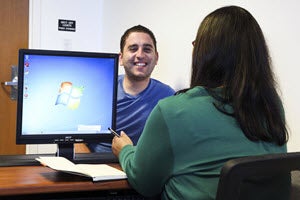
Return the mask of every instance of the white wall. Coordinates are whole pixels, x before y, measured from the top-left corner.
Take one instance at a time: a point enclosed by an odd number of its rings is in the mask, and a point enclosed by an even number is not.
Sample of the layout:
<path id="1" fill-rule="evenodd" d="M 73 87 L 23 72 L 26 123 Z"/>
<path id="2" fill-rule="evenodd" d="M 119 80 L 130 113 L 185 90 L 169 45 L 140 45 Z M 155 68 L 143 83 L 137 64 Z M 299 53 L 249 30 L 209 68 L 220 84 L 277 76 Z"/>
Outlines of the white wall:
<path id="1" fill-rule="evenodd" d="M 289 151 L 300 151 L 300 126 L 297 122 L 297 118 L 300 113 L 300 109 L 298 105 L 300 98 L 296 85 L 299 63 L 297 59 L 300 31 L 299 15 L 300 3 L 296 0 L 289 0 L 285 1 L 279 0 L 233 0 L 229 1 L 221 0 L 162 0 L 122 0 L 91 0 L 87 1 L 81 0 L 30 0 L 31 8 L 30 47 L 107 52 L 118 52 L 120 37 L 126 29 L 134 25 L 141 24 L 152 29 L 157 38 L 160 57 L 159 62 L 152 76 L 161 80 L 176 89 L 180 89 L 188 86 L 190 78 L 190 68 L 192 47 L 191 43 L 194 39 L 201 20 L 209 13 L 217 8 L 227 5 L 239 5 L 250 11 L 257 20 L 265 34 L 273 60 L 274 68 L 282 93 L 286 112 L 286 116 L 291 135 L 288 145 Z M 66 33 L 57 31 L 57 18 L 75 19 L 78 24 L 78 33 Z"/>
<path id="2" fill-rule="evenodd" d="M 92 51 L 96 52 L 101 51 L 101 40 L 103 31 L 101 28 L 102 10 L 102 1 L 94 0 L 90 0 L 86 1 L 82 0 L 30 0 L 29 44 L 29 48 L 44 49 L 67 50 L 88 51 Z M 49 145 L 26 145 L 26 153 L 30 154 L 41 153 L 55 153 L 57 148 L 53 143 Z M 58 31 L 58 19 L 72 20 L 76 21 L 76 32 Z"/>

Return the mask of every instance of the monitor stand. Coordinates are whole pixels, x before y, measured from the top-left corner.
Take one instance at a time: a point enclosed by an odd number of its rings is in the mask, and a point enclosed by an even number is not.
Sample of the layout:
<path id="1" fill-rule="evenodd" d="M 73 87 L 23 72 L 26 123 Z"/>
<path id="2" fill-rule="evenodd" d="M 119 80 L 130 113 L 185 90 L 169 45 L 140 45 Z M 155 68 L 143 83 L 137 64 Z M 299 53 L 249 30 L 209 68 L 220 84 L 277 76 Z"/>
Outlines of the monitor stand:
<path id="1" fill-rule="evenodd" d="M 62 144 L 57 144 L 58 147 L 57 150 L 56 156 L 64 157 L 72 161 L 75 160 L 75 156 L 74 145 L 73 143 L 64 143 L 66 144 L 60 143 Z"/>
<path id="2" fill-rule="evenodd" d="M 77 164 L 79 163 L 83 163 L 87 164 L 87 163 L 91 164 L 108 163 L 117 163 L 119 162 L 117 157 L 111 152 L 105 152 L 95 153 L 97 152 L 91 153 L 77 153 L 76 155 L 74 145 L 73 143 L 61 143 L 56 145 L 58 146 L 55 156 L 57 156 L 64 157 L 73 162 Z"/>

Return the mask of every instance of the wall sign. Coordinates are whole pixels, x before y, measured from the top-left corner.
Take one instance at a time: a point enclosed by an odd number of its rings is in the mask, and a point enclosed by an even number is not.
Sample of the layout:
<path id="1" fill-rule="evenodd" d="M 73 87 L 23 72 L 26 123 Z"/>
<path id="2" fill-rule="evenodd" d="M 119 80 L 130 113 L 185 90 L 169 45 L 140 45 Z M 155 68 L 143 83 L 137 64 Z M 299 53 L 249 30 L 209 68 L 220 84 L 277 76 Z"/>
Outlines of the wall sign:
<path id="1" fill-rule="evenodd" d="M 76 30 L 76 21 L 74 20 L 68 20 L 62 19 L 58 19 L 58 30 L 61 31 L 70 31 L 75 32 Z"/>

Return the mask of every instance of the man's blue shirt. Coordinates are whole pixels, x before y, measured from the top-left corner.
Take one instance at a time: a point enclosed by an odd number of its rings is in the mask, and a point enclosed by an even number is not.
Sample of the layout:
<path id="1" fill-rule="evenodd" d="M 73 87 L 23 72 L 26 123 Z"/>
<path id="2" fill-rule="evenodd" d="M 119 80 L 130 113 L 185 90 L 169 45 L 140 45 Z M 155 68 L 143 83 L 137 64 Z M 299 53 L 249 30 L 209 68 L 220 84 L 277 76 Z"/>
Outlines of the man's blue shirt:
<path id="1" fill-rule="evenodd" d="M 160 99 L 173 95 L 175 92 L 171 87 L 155 79 L 150 79 L 149 85 L 142 92 L 135 96 L 125 93 L 123 86 L 124 75 L 119 75 L 118 79 L 117 100 L 116 130 L 117 132 L 124 131 L 131 139 L 135 146 L 143 130 L 146 121 L 150 113 Z M 111 151 L 111 143 L 101 143 L 99 144 L 88 144 L 88 146 L 92 152 L 100 152 Z"/>

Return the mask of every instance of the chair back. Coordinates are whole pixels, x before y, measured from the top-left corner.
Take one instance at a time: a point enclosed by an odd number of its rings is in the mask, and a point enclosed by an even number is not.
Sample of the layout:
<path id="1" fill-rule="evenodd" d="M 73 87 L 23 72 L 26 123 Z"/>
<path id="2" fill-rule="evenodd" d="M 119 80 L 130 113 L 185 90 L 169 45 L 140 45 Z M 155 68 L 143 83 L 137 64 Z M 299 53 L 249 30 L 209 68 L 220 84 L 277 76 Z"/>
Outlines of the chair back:
<path id="1" fill-rule="evenodd" d="M 254 156 L 249 156 L 230 160 L 226 162 L 221 171 L 218 187 L 216 198 L 216 200 L 242 200 L 253 199 L 257 200 L 261 199 L 276 200 L 300 199 L 300 197 L 294 197 L 293 190 L 293 184 L 291 184 L 291 172 L 294 171 L 300 170 L 300 152 L 294 152 L 292 153 L 273 154 Z M 296 180 L 298 183 L 300 180 Z"/>

